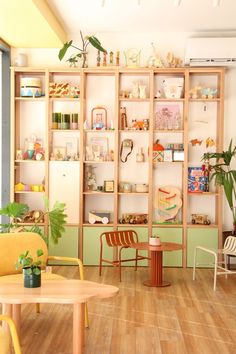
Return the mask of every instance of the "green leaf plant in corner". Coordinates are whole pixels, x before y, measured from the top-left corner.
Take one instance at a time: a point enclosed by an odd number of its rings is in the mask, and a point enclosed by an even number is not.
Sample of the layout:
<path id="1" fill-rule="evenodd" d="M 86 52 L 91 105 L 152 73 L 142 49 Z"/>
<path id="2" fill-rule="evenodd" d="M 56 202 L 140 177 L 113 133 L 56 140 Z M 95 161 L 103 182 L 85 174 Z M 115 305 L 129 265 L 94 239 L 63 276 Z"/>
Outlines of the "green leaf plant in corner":
<path id="1" fill-rule="evenodd" d="M 66 223 L 65 205 L 64 203 L 56 202 L 52 208 L 49 207 L 49 202 L 47 198 L 45 198 L 45 212 L 37 211 L 29 212 L 29 208 L 27 204 L 18 203 L 14 202 L 9 203 L 4 207 L 0 209 L 0 214 L 10 218 L 9 222 L 7 223 L 0 224 L 0 233 L 19 232 L 34 232 L 39 234 L 44 240 L 48 245 L 48 237 L 44 234 L 43 229 L 41 226 L 42 220 L 48 219 L 50 238 L 54 244 L 58 244 L 58 240 L 62 237 L 62 233 L 66 230 L 64 227 Z M 32 212 L 34 215 L 33 221 L 28 222 L 28 226 L 23 224 L 27 222 L 27 218 Z"/>
<path id="2" fill-rule="evenodd" d="M 210 173 L 211 175 L 210 180 L 215 180 L 215 185 L 222 186 L 224 190 L 225 195 L 232 214 L 233 222 L 233 227 L 232 234 L 236 236 L 236 170 L 233 169 L 231 164 L 233 159 L 236 155 L 236 146 L 232 145 L 232 138 L 226 151 L 211 153 L 205 153 L 203 156 L 203 160 L 209 162 L 210 166 Z"/>
<path id="3" fill-rule="evenodd" d="M 80 31 L 81 40 L 82 42 L 82 46 L 81 48 L 77 46 L 74 45 L 72 39 L 68 42 L 64 43 L 63 47 L 60 50 L 58 56 L 59 60 L 61 61 L 64 57 L 70 47 L 75 49 L 79 52 L 75 54 L 72 54 L 67 60 L 70 64 L 70 66 L 76 66 L 77 62 L 82 59 L 82 63 L 81 67 L 83 68 L 87 67 L 87 48 L 90 43 L 96 49 L 105 53 L 107 52 L 102 46 L 100 41 L 94 36 L 83 36 L 82 31 Z"/>

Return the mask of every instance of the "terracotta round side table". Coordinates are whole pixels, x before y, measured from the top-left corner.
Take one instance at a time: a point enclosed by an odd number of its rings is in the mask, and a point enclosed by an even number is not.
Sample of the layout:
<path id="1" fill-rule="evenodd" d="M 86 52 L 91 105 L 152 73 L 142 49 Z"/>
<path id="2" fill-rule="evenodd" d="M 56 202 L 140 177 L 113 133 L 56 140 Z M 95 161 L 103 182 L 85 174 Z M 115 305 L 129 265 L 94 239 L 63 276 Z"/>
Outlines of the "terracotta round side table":
<path id="1" fill-rule="evenodd" d="M 163 251 L 173 251 L 183 249 L 183 248 L 182 244 L 167 242 L 162 242 L 160 246 L 153 246 L 148 244 L 150 243 L 146 242 L 137 242 L 139 243 L 132 244 L 131 247 L 140 250 L 148 250 L 150 253 L 150 279 L 144 282 L 144 285 L 152 287 L 160 287 L 169 286 L 170 284 L 169 282 L 163 281 L 163 267 L 162 263 L 163 259 Z"/>

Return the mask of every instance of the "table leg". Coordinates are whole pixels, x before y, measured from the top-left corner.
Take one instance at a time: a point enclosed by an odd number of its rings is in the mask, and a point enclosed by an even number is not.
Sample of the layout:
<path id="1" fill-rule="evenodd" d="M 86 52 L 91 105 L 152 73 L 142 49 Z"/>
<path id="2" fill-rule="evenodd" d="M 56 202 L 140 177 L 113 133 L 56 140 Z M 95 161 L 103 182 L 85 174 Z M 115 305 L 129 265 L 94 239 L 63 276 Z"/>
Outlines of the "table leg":
<path id="1" fill-rule="evenodd" d="M 84 339 L 84 334 L 85 326 L 84 319 L 85 309 L 85 305 L 84 303 L 80 303 L 78 304 L 74 304 L 73 307 L 73 354 L 81 354 L 83 353 Z"/>
<path id="2" fill-rule="evenodd" d="M 171 284 L 162 280 L 162 273 L 163 269 L 162 264 L 163 252 L 161 251 L 150 251 L 151 256 L 150 265 L 150 280 L 148 280 L 144 282 L 144 285 L 152 287 L 161 287 L 168 286 Z"/>

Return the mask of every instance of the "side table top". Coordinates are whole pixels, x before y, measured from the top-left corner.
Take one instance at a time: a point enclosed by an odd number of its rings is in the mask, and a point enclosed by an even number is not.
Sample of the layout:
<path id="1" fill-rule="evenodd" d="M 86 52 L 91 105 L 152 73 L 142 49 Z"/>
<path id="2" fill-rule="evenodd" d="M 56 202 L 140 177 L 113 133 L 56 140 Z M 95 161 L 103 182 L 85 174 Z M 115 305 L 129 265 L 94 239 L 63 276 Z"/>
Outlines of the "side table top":
<path id="1" fill-rule="evenodd" d="M 135 243 L 131 244 L 131 247 L 140 250 L 144 250 L 160 252 L 165 251 L 172 251 L 179 250 L 184 248 L 182 244 L 169 242 L 161 242 L 161 245 L 157 246 L 153 246 L 151 245 L 147 242 L 137 242 L 139 243 Z"/>

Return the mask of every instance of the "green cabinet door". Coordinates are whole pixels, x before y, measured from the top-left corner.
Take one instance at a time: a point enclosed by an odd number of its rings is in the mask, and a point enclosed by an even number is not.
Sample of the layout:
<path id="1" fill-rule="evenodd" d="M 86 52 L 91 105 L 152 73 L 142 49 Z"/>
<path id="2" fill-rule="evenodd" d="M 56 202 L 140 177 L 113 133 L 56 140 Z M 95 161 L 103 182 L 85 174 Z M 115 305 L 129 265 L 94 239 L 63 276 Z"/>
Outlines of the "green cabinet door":
<path id="1" fill-rule="evenodd" d="M 178 243 L 182 244 L 182 228 L 162 228 L 154 227 L 152 230 L 153 234 L 159 236 L 162 242 L 171 242 Z M 177 250 L 179 251 L 174 251 L 164 252 L 163 255 L 163 264 L 164 266 L 175 267 L 182 267 L 182 250 Z"/>
<path id="2" fill-rule="evenodd" d="M 211 248 L 217 250 L 218 246 L 218 229 L 216 228 L 189 228 L 187 234 L 187 267 L 192 267 L 193 265 L 194 250 L 196 246 L 202 246 L 207 248 Z M 211 263 L 214 259 L 213 260 L 213 256 L 208 253 L 199 251 L 198 253 L 197 262 L 203 264 L 202 267 L 207 264 Z"/>
<path id="3" fill-rule="evenodd" d="M 77 227 L 71 227 L 67 226 L 66 228 L 65 226 L 65 231 L 62 236 L 63 237 L 58 240 L 58 245 L 53 244 L 49 238 L 49 255 L 52 256 L 56 256 L 73 257 L 78 258 L 78 254 L 79 249 L 78 248 L 79 232 L 79 228 Z M 57 262 L 53 261 L 53 264 L 61 264 L 63 263 L 59 261 Z"/>
<path id="4" fill-rule="evenodd" d="M 144 227 L 133 227 L 132 225 L 129 227 L 119 227 L 118 230 L 124 230 L 131 229 L 137 232 L 138 236 L 139 242 L 147 242 L 148 240 L 148 228 Z M 135 249 L 130 248 L 122 250 L 122 258 L 127 258 L 127 259 L 131 258 L 135 258 Z M 148 261 L 147 260 L 143 260 L 138 262 L 138 266 L 146 266 L 148 265 Z M 132 261 L 130 262 L 126 262 L 122 264 L 125 266 L 134 266 L 136 262 Z M 139 254 L 147 257 L 148 256 L 148 252 L 146 251 L 139 251 Z"/>
<path id="5" fill-rule="evenodd" d="M 101 226 L 103 227 L 84 227 L 83 230 L 83 264 L 86 265 L 99 265 L 100 253 L 100 235 L 104 232 L 109 231 L 113 231 L 113 227 L 107 227 Z M 103 258 L 111 259 L 112 261 L 113 257 L 113 249 L 112 247 L 108 247 L 104 241 L 103 252 Z M 108 265 L 106 262 L 104 265 Z"/>

